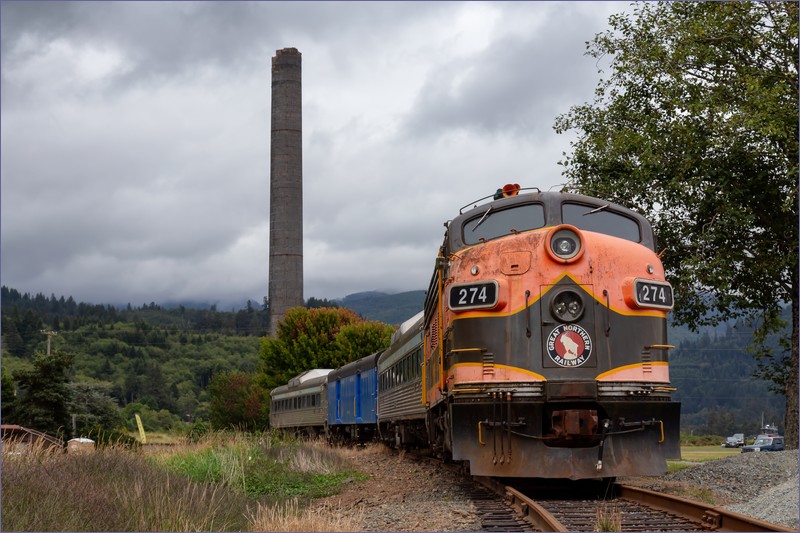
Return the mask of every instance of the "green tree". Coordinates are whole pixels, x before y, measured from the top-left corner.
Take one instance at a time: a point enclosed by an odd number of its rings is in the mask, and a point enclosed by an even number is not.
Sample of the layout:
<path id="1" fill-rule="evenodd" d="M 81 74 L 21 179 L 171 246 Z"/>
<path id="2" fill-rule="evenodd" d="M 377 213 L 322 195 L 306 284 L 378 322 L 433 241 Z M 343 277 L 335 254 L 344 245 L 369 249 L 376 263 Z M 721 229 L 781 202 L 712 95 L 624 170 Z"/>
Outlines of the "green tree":
<path id="1" fill-rule="evenodd" d="M 555 121 L 556 132 L 577 131 L 578 137 L 562 164 L 571 189 L 638 208 L 653 221 L 664 252 L 663 261 L 678 295 L 673 319 L 693 327 L 735 317 L 746 317 L 757 327 L 755 348 L 761 356 L 774 356 L 772 379 L 783 389 L 787 402 L 785 425 L 787 445 L 797 445 L 798 407 L 798 4 L 794 2 L 647 2 L 636 4 L 632 13 L 611 16 L 610 29 L 587 43 L 587 55 L 609 64 L 610 73 L 598 84 L 594 103 L 575 106 Z M 764 341 L 772 333 L 786 330 L 780 311 L 791 302 L 791 328 L 783 336 L 783 353 L 771 353 Z"/>
<path id="2" fill-rule="evenodd" d="M 13 420 L 16 402 L 15 387 L 10 375 L 6 370 L 5 366 L 0 367 L 0 372 L 2 375 L 2 380 L 0 383 L 0 405 L 2 409 L 2 413 L 0 415 L 0 419 L 7 420 Z"/>
<path id="3" fill-rule="evenodd" d="M 75 418 L 76 436 L 87 436 L 92 431 L 102 430 L 109 431 L 114 430 L 121 426 L 122 421 L 118 404 L 111 394 L 112 383 L 102 382 L 88 382 L 82 381 L 69 383 L 70 395 L 69 412 Z"/>
<path id="4" fill-rule="evenodd" d="M 336 335 L 334 353 L 336 354 L 335 367 L 341 366 L 369 354 L 385 349 L 389 344 L 395 328 L 390 325 L 375 321 L 364 321 L 343 326 Z"/>
<path id="5" fill-rule="evenodd" d="M 18 371 L 15 377 L 19 386 L 19 394 L 15 411 L 14 422 L 37 430 L 54 434 L 61 432 L 67 433 L 71 425 L 69 406 L 71 399 L 68 372 L 73 363 L 74 357 L 71 353 L 56 352 L 49 354 L 35 354 L 32 368 Z"/>
<path id="6" fill-rule="evenodd" d="M 276 338 L 263 338 L 261 350 L 264 384 L 269 389 L 283 384 L 296 375 L 310 369 L 319 368 L 335 368 L 388 346 L 392 328 L 377 322 L 364 322 L 354 311 L 344 308 L 317 308 L 311 309 L 297 307 L 289 310 L 277 328 Z"/>
<path id="7" fill-rule="evenodd" d="M 263 387 L 247 374 L 241 373 L 222 373 L 216 375 L 212 380 L 209 386 L 209 421 L 214 428 L 231 428 L 254 430 L 260 430 L 269 426 L 269 394 Z"/>
<path id="8" fill-rule="evenodd" d="M 3 315 L 2 324 L 2 331 L 3 349 L 13 356 L 22 357 L 26 354 L 26 348 L 25 343 L 18 331 L 15 321 Z"/>
<path id="9" fill-rule="evenodd" d="M 135 418 L 135 414 L 139 414 L 144 429 L 146 433 L 156 431 L 168 431 L 177 426 L 181 423 L 180 418 L 164 409 L 159 410 L 151 409 L 148 405 L 138 402 L 132 402 L 122 408 L 120 414 L 125 427 L 129 431 L 138 432 L 138 425 Z"/>

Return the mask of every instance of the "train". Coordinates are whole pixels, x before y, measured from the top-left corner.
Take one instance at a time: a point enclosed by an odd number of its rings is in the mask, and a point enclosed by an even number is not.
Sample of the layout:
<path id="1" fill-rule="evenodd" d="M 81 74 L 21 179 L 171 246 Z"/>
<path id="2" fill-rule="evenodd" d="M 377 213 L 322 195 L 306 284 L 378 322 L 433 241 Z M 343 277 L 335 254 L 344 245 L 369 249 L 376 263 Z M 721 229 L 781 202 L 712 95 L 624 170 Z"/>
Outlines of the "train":
<path id="1" fill-rule="evenodd" d="M 679 458 L 680 403 L 672 399 L 666 317 L 674 304 L 673 290 L 665 275 L 652 226 L 644 216 L 620 205 L 581 194 L 538 190 L 509 183 L 492 194 L 463 206 L 445 225 L 445 236 L 437 254 L 423 309 L 395 330 L 388 348 L 337 369 L 314 369 L 271 391 L 271 426 L 285 430 L 354 442 L 381 440 L 393 446 L 425 448 L 448 461 L 461 462 L 472 475 L 515 478 L 612 479 L 622 476 L 661 475 L 667 471 L 666 459 Z"/>

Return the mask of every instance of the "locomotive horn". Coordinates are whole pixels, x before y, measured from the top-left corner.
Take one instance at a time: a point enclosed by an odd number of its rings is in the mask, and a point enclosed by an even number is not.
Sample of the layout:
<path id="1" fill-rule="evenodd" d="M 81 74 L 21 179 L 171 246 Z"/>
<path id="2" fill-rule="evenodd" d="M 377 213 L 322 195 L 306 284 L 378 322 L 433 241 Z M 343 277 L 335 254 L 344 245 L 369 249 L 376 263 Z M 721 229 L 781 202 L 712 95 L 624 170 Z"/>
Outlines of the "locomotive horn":
<path id="1" fill-rule="evenodd" d="M 517 195 L 521 188 L 519 184 L 506 184 L 502 189 L 503 198 L 504 197 L 508 198 Z"/>

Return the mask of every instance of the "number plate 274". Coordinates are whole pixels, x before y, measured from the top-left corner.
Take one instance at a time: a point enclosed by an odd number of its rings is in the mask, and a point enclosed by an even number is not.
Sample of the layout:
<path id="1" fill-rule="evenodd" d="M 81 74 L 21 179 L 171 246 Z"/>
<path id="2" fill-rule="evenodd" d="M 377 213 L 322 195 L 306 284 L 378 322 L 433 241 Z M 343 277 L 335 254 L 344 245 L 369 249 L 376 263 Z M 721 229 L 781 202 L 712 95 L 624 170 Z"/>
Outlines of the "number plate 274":
<path id="1" fill-rule="evenodd" d="M 449 307 L 453 310 L 461 310 L 491 308 L 495 307 L 498 302 L 498 285 L 496 281 L 487 281 L 489 282 L 469 283 L 459 284 L 451 286 L 449 290 Z"/>
<path id="2" fill-rule="evenodd" d="M 673 293 L 672 288 L 667 282 L 658 282 L 650 280 L 637 280 L 635 282 L 635 289 L 636 301 L 641 306 L 668 309 L 672 309 L 673 305 Z"/>

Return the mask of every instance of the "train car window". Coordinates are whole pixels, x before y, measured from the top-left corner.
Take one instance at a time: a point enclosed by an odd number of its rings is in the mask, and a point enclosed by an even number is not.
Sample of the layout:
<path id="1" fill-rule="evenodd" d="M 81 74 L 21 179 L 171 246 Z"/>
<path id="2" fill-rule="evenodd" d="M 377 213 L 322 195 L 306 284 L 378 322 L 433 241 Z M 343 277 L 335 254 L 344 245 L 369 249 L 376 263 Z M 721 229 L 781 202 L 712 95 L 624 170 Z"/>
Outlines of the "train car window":
<path id="1" fill-rule="evenodd" d="M 637 243 L 641 241 L 640 229 L 638 223 L 634 220 L 617 212 L 600 209 L 596 206 L 589 206 L 578 204 L 565 203 L 562 207 L 562 222 L 576 227 L 582 230 L 591 231 L 621 238 Z"/>
<path id="2" fill-rule="evenodd" d="M 544 207 L 539 204 L 523 204 L 500 210 L 494 210 L 490 207 L 488 211 L 471 219 L 462 225 L 463 243 L 470 245 L 512 234 L 512 230 L 519 232 L 545 227 Z"/>

